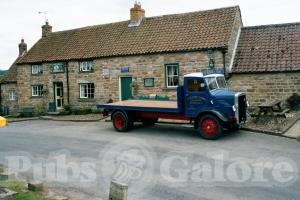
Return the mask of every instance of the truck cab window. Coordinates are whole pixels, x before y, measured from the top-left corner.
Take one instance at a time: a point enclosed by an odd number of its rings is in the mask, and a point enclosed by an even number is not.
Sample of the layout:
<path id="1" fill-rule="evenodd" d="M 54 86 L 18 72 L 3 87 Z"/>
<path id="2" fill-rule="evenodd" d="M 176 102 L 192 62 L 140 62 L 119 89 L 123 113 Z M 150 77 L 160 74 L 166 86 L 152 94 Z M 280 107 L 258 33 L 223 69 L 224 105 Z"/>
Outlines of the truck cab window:
<path id="1" fill-rule="evenodd" d="M 194 80 L 188 80 L 188 91 L 191 92 L 197 92 L 204 91 L 205 89 L 205 84 L 203 79 L 196 79 Z"/>
<path id="2" fill-rule="evenodd" d="M 209 89 L 209 90 L 213 90 L 218 88 L 218 87 L 215 77 L 207 77 L 206 79 Z"/>
<path id="3" fill-rule="evenodd" d="M 220 77 L 215 78 L 217 79 L 217 81 L 219 88 L 227 88 L 227 84 L 226 83 L 225 78 L 220 76 Z"/>

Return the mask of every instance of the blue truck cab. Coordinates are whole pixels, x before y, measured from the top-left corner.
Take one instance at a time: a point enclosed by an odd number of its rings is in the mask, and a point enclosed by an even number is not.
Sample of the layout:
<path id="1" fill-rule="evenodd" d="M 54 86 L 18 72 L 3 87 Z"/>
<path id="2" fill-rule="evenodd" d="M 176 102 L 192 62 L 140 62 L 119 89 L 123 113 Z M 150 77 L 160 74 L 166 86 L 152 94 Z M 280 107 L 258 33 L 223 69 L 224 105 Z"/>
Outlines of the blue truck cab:
<path id="1" fill-rule="evenodd" d="M 169 119 L 186 120 L 193 124 L 195 129 L 199 132 L 202 137 L 206 139 L 218 139 L 223 133 L 223 129 L 238 130 L 246 121 L 246 113 L 248 105 L 245 93 L 237 93 L 229 91 L 224 77 L 222 74 L 214 74 L 204 75 L 202 72 L 189 74 L 184 76 L 184 86 L 177 86 L 177 101 L 140 100 L 133 99 L 107 104 L 98 104 L 96 108 L 103 108 L 106 114 L 111 113 L 112 120 L 114 127 L 117 131 L 127 131 L 131 129 L 135 122 L 143 122 L 144 125 L 154 125 L 160 118 Z"/>

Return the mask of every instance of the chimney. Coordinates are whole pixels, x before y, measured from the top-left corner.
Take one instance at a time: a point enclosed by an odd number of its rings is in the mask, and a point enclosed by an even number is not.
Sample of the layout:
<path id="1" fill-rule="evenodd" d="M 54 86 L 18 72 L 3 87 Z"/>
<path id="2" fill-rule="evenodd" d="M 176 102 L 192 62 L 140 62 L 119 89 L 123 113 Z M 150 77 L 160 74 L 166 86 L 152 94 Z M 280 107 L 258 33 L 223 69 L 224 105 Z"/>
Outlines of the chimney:
<path id="1" fill-rule="evenodd" d="M 52 26 L 48 24 L 50 23 L 47 21 L 46 21 L 45 25 L 42 26 L 42 37 L 47 37 L 52 31 Z"/>
<path id="2" fill-rule="evenodd" d="M 145 17 L 145 11 L 146 10 L 142 9 L 141 4 L 136 2 L 134 5 L 134 7 L 130 9 L 130 22 L 131 24 L 136 23 L 140 20 Z"/>
<path id="3" fill-rule="evenodd" d="M 19 45 L 19 56 L 22 56 L 27 53 L 27 45 L 24 41 L 24 39 L 21 39 L 21 43 Z"/>

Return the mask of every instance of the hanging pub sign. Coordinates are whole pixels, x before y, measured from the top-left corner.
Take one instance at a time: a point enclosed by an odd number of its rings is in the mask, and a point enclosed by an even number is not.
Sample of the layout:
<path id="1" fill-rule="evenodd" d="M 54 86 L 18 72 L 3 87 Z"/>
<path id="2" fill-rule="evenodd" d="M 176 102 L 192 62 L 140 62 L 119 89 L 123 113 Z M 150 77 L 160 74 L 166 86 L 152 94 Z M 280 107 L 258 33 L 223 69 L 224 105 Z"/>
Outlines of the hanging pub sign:
<path id="1" fill-rule="evenodd" d="M 129 67 L 127 66 L 122 66 L 120 71 L 122 72 L 120 73 L 128 73 L 129 71 Z"/>
<path id="2" fill-rule="evenodd" d="M 52 73 L 63 73 L 65 70 L 65 63 L 51 63 L 49 66 L 49 71 Z"/>

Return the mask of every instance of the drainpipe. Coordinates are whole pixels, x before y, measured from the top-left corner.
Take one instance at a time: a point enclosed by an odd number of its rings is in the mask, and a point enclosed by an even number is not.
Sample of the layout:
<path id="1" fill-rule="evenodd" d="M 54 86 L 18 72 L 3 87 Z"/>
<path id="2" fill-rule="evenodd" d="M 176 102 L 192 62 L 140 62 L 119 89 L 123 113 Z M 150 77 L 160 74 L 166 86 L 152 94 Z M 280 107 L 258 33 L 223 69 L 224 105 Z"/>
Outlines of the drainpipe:
<path id="1" fill-rule="evenodd" d="M 67 85 L 67 101 L 69 105 L 70 103 L 70 94 L 69 79 L 69 72 L 68 68 L 69 62 L 66 62 L 66 71 Z"/>
<path id="2" fill-rule="evenodd" d="M 229 78 L 226 70 L 226 59 L 227 47 L 224 47 L 222 50 L 223 61 L 223 65 L 224 75 L 226 80 Z"/>

